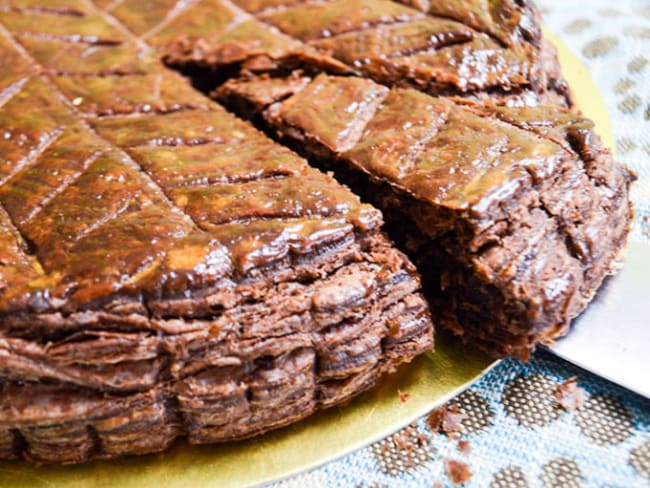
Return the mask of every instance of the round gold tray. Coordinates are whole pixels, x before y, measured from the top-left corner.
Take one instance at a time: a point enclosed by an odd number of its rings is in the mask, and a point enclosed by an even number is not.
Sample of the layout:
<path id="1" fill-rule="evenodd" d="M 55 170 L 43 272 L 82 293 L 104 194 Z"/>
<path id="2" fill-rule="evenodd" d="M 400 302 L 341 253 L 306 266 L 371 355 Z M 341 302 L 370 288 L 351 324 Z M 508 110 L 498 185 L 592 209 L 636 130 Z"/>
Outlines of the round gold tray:
<path id="1" fill-rule="evenodd" d="M 492 359 L 443 335 L 438 335 L 435 353 L 424 354 L 382 381 L 380 385 L 345 405 L 318 413 L 297 424 L 246 441 L 210 446 L 191 446 L 181 441 L 169 450 L 161 454 L 65 466 L 51 465 L 37 466 L 24 462 L 0 462 L 0 487 L 126 488 L 239 487 L 261 484 L 292 475 L 328 462 L 389 435 L 458 394 L 496 364 Z M 550 33 L 544 32 L 558 47 L 561 65 L 566 78 L 572 86 L 576 102 L 586 115 L 594 120 L 606 146 L 612 147 L 613 135 L 606 108 L 597 88 L 583 64 Z M 401 403 L 397 390 L 410 394 L 410 400 Z"/>

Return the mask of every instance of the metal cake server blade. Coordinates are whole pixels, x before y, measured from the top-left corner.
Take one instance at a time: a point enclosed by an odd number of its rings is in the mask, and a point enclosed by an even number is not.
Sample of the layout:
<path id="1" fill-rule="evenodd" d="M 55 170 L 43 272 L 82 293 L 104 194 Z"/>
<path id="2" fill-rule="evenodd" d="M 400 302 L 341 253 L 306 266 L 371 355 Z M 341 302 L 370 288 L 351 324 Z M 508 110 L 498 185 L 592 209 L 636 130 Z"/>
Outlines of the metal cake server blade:
<path id="1" fill-rule="evenodd" d="M 642 395 L 650 399 L 650 245 L 637 242 L 630 242 L 626 251 L 623 268 L 615 275 L 607 279 L 588 308 L 574 320 L 570 333 L 549 349 L 558 356 Z"/>

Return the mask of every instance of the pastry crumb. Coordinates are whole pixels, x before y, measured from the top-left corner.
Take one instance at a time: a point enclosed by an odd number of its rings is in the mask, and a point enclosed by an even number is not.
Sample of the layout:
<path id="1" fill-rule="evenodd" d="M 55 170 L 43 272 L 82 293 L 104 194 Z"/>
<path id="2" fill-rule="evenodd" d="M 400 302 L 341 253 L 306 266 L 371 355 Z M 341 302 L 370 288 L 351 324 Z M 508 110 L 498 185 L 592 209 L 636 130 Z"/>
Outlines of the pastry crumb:
<path id="1" fill-rule="evenodd" d="M 450 478 L 453 484 L 460 484 L 465 482 L 472 477 L 472 473 L 467 464 L 463 462 L 455 460 L 449 459 L 445 459 L 444 463 L 445 471 Z"/>
<path id="2" fill-rule="evenodd" d="M 398 393 L 399 399 L 401 403 L 407 403 L 411 398 L 411 394 L 406 392 L 402 392 L 402 391 L 398 389 Z"/>
<path id="3" fill-rule="evenodd" d="M 468 440 L 459 440 L 458 443 L 458 449 L 464 454 L 470 454 L 471 452 L 471 446 Z"/>
<path id="4" fill-rule="evenodd" d="M 439 432 L 442 422 L 442 418 L 444 411 L 444 406 L 434 410 L 427 416 L 426 423 L 430 430 L 434 432 Z"/>
<path id="5" fill-rule="evenodd" d="M 462 423 L 467 417 L 466 413 L 461 412 L 459 408 L 456 404 L 442 406 L 434 411 L 427 417 L 427 424 L 432 431 L 446 434 L 450 438 L 459 438 L 464 429 Z"/>
<path id="6" fill-rule="evenodd" d="M 578 377 L 574 376 L 559 384 L 556 388 L 554 396 L 555 396 L 555 400 L 560 407 L 568 411 L 572 411 L 580 408 L 583 404 L 585 400 L 585 392 L 582 388 L 578 387 L 577 378 Z"/>
<path id="7" fill-rule="evenodd" d="M 394 443 L 397 448 L 401 450 L 408 450 L 412 448 L 412 443 L 407 434 L 406 433 L 402 433 L 400 434 L 395 436 L 393 440 Z"/>

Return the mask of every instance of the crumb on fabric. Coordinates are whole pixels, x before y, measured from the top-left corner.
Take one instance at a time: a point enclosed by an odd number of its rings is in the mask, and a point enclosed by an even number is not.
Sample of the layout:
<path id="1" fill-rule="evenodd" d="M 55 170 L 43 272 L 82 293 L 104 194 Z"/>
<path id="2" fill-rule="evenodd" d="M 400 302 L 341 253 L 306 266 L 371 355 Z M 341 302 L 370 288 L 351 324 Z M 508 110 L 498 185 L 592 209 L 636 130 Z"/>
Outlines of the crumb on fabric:
<path id="1" fill-rule="evenodd" d="M 554 395 L 556 401 L 560 407 L 568 411 L 572 411 L 578 409 L 583 405 L 585 398 L 585 392 L 582 388 L 578 387 L 577 378 L 575 376 L 566 380 L 557 386 Z"/>
<path id="2" fill-rule="evenodd" d="M 467 417 L 466 413 L 461 412 L 459 408 L 456 404 L 442 406 L 434 411 L 427 417 L 427 423 L 432 431 L 446 434 L 449 438 L 458 438 L 464 430 L 462 423 Z"/>
<path id="3" fill-rule="evenodd" d="M 442 418 L 444 411 L 444 407 L 440 407 L 440 408 L 434 410 L 427 416 L 426 423 L 432 432 L 439 432 L 442 424 Z"/>
<path id="4" fill-rule="evenodd" d="M 453 484 L 460 484 L 465 482 L 470 479 L 472 475 L 471 471 L 466 463 L 460 461 L 449 459 L 444 460 L 445 471 L 450 478 Z"/>
<path id="5" fill-rule="evenodd" d="M 459 440 L 458 443 L 458 449 L 464 454 L 470 454 L 471 452 L 471 446 L 468 440 Z"/>
<path id="6" fill-rule="evenodd" d="M 411 394 L 410 394 L 406 392 L 402 392 L 402 391 L 398 389 L 398 393 L 399 399 L 401 403 L 405 403 L 409 401 L 411 398 Z"/>
<path id="7" fill-rule="evenodd" d="M 409 427 L 400 432 L 393 435 L 392 440 L 394 446 L 405 454 L 409 458 L 415 457 L 416 449 L 424 447 L 428 445 L 430 441 L 429 437 L 425 433 L 419 432 L 414 427 Z M 387 445 L 383 446 L 387 448 Z"/>
<path id="8" fill-rule="evenodd" d="M 400 434 L 395 436 L 393 440 L 396 447 L 401 450 L 405 450 L 412 449 L 412 443 L 409 437 L 406 433 L 402 433 Z"/>

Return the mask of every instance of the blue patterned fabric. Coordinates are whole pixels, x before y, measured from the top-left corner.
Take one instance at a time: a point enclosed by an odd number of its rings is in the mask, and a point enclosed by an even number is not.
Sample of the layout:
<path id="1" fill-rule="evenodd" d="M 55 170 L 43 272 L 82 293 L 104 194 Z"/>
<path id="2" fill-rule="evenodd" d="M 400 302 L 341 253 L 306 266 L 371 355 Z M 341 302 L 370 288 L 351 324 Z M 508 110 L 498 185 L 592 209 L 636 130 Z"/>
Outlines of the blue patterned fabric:
<path id="1" fill-rule="evenodd" d="M 458 440 L 430 430 L 424 417 L 419 420 L 416 427 L 410 427 L 374 445 L 306 474 L 278 483 L 276 487 L 310 486 L 429 487 L 439 480 L 442 486 L 453 486 L 444 469 L 444 459 L 454 459 L 466 463 L 473 475 L 463 486 L 470 487 L 552 486 L 557 487 L 585 486 L 604 487 L 646 487 L 650 485 L 650 401 L 543 352 L 527 363 L 512 359 L 504 360 L 493 370 L 453 401 L 469 416 L 464 422 L 465 432 L 460 439 L 468 441 L 471 452 L 465 455 L 459 450 Z M 568 411 L 558 408 L 553 396 L 558 384 L 576 375 L 579 387 L 586 391 L 586 401 L 580 409 Z M 404 449 L 400 438 L 406 436 L 413 440 L 411 448 Z M 417 446 L 418 435 L 424 440 Z"/>
<path id="2" fill-rule="evenodd" d="M 444 467 L 445 460 L 454 459 L 466 464 L 473 475 L 462 487 L 650 487 L 650 401 L 573 366 L 547 353 L 540 352 L 528 363 L 510 359 L 504 361 L 464 393 L 452 401 L 465 414 L 463 438 L 472 450 L 467 454 L 460 451 L 458 441 L 428 428 L 426 418 L 382 441 L 318 469 L 276 484 L 277 488 L 333 486 L 342 487 L 411 487 L 454 486 Z M 633 239 L 650 241 L 650 2 L 646 0 L 592 0 L 588 2 L 553 0 L 539 0 L 547 27 L 565 41 L 590 70 L 607 104 L 615 131 L 617 158 L 638 172 L 639 179 L 633 191 L 637 214 Z M 558 408 L 554 395 L 558 384 L 576 375 L 579 387 L 586 391 L 586 399 L 581 409 L 568 411 Z M 650 363 L 638 365 L 650 373 Z"/>

